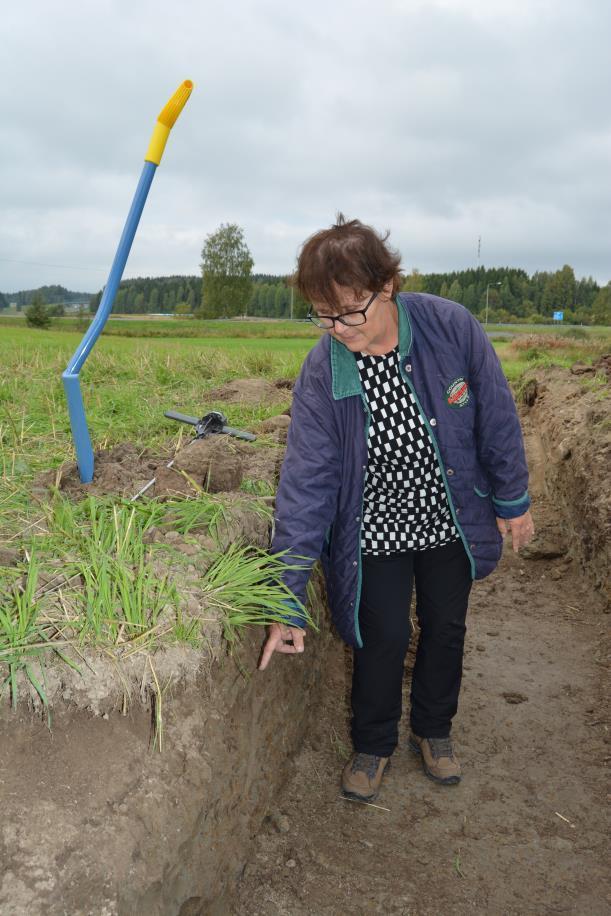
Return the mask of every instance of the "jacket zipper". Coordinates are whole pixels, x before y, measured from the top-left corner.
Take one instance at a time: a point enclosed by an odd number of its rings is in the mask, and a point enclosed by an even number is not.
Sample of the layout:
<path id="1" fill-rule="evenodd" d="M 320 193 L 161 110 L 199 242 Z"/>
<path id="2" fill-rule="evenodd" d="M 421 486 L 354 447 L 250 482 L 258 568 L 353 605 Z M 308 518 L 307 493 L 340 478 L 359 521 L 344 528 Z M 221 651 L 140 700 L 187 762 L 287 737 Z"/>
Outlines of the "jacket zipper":
<path id="1" fill-rule="evenodd" d="M 354 621 L 355 633 L 358 647 L 362 648 L 363 644 L 360 631 L 358 615 L 362 582 L 362 565 L 361 534 L 363 522 L 365 478 L 367 471 L 365 469 L 363 480 L 360 520 L 358 538 L 358 559 L 357 588 L 354 611 Z M 366 417 L 365 426 L 365 438 L 368 453 L 368 444 L 371 416 L 365 396 L 361 391 L 361 397 L 364 407 Z"/>
<path id="2" fill-rule="evenodd" d="M 474 559 L 463 531 L 458 521 L 442 458 L 438 446 L 436 438 L 425 414 L 411 382 L 403 373 L 402 363 L 400 369 L 401 375 L 411 392 L 417 406 L 422 419 L 429 433 L 437 458 L 442 475 L 452 517 L 457 530 L 461 538 L 470 562 L 472 579 L 475 579 L 476 569 Z"/>

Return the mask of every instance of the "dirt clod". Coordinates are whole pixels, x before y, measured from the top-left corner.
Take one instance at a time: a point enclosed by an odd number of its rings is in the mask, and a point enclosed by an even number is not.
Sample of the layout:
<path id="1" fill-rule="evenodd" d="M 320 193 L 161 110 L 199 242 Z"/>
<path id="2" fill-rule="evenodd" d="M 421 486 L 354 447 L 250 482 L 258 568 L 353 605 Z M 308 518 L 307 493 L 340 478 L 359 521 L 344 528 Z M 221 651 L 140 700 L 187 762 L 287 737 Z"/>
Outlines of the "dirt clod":
<path id="1" fill-rule="evenodd" d="M 286 443 L 291 419 L 287 414 L 282 414 L 277 416 L 269 418 L 261 423 L 259 428 L 262 433 L 273 436 L 278 442 L 282 444 Z"/>
<path id="2" fill-rule="evenodd" d="M 522 555 L 525 559 L 534 560 L 550 560 L 565 556 L 569 546 L 564 542 L 560 541 L 553 537 L 546 537 L 542 535 L 534 537 L 533 541 L 522 550 Z"/>
<path id="3" fill-rule="evenodd" d="M 193 441 L 177 455 L 173 468 L 183 472 L 197 484 L 209 492 L 227 492 L 239 490 L 243 477 L 243 463 L 239 454 L 227 435 L 209 437 Z"/>
<path id="4" fill-rule="evenodd" d="M 536 379 L 531 379 L 523 386 L 521 394 L 522 401 L 526 406 L 531 407 L 534 405 L 538 395 L 538 384 Z"/>
<path id="5" fill-rule="evenodd" d="M 216 401 L 256 405 L 278 402 L 286 398 L 286 390 L 263 378 L 247 378 L 243 379 L 236 379 L 209 392 L 209 400 Z"/>
<path id="6" fill-rule="evenodd" d="M 603 354 L 598 360 L 594 362 L 593 366 L 596 371 L 605 374 L 609 378 L 611 375 L 611 354 Z"/>
<path id="7" fill-rule="evenodd" d="M 0 546 L 0 566 L 14 566 L 18 564 L 20 559 L 20 552 L 17 548 L 13 548 L 2 546 Z"/>
<path id="8" fill-rule="evenodd" d="M 287 430 L 290 425 L 290 418 L 287 414 L 282 414 L 263 421 L 260 425 L 261 429 L 266 432 L 278 430 Z"/>
<path id="9" fill-rule="evenodd" d="M 512 705 L 517 705 L 528 701 L 528 697 L 525 695 L 518 692 L 504 692 L 502 695 L 506 702 Z"/>
<path id="10" fill-rule="evenodd" d="M 278 833 L 288 833 L 290 829 L 290 820 L 286 815 L 275 811 L 270 817 L 270 821 L 272 825 Z"/>
<path id="11" fill-rule="evenodd" d="M 571 374 L 575 375 L 579 375 L 594 374 L 595 370 L 593 366 L 581 363 L 575 363 L 570 367 Z"/>

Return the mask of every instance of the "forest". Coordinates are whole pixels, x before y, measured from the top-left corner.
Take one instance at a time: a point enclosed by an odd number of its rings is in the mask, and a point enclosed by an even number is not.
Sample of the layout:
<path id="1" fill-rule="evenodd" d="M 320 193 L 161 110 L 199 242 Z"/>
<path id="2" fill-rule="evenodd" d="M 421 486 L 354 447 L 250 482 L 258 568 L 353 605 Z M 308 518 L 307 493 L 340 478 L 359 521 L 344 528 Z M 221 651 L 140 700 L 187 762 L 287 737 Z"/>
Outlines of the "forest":
<path id="1" fill-rule="evenodd" d="M 552 321 L 554 311 L 564 311 L 564 323 L 606 325 L 611 323 L 611 283 L 601 287 L 592 277 L 577 279 L 571 266 L 566 265 L 554 272 L 537 271 L 530 277 L 525 270 L 513 267 L 477 268 L 441 273 L 421 273 L 415 268 L 403 278 L 402 289 L 406 291 L 427 292 L 459 302 L 480 318 L 485 319 L 488 298 L 488 321 L 493 322 L 517 322 L 540 323 Z M 117 314 L 166 314 L 201 317 L 203 281 L 201 275 L 178 275 L 165 277 L 148 277 L 125 280 L 120 284 L 113 310 Z M 215 317 L 230 317 L 241 315 L 276 318 L 306 318 L 308 305 L 291 287 L 289 275 L 251 274 L 247 303 L 229 298 Z M 0 295 L 0 309 L 7 308 L 10 302 L 17 302 L 19 310 L 30 304 L 35 293 L 40 292 L 47 305 L 89 302 L 89 311 L 95 314 L 103 291 L 92 294 L 73 292 L 61 286 L 48 286 L 38 289 Z"/>
<path id="2" fill-rule="evenodd" d="M 611 322 L 611 284 L 601 288 L 591 277 L 576 279 L 572 266 L 566 265 L 554 272 L 536 272 L 530 277 L 524 269 L 511 267 L 475 268 L 453 272 L 424 274 L 415 269 L 405 276 L 401 289 L 408 291 L 424 291 L 460 302 L 473 313 L 484 319 L 488 297 L 488 320 L 502 322 L 520 321 L 537 323 L 551 321 L 555 311 L 564 311 L 564 322 L 582 324 L 607 324 Z M 202 278 L 198 276 L 177 276 L 158 278 L 142 278 L 124 281 L 119 289 L 114 311 L 128 314 L 161 312 L 181 315 L 198 314 L 202 295 Z M 294 318 L 306 318 L 308 306 L 290 285 L 290 277 L 265 274 L 252 274 L 247 303 L 228 301 L 220 317 L 242 315 L 277 318 L 288 318 L 292 314 Z M 90 308 L 95 312 L 102 292 L 93 297 Z"/>
<path id="3" fill-rule="evenodd" d="M 47 305 L 78 305 L 90 301 L 92 296 L 91 292 L 81 292 L 71 291 L 60 285 L 48 285 L 33 289 L 4 293 L 0 292 L 0 309 L 7 309 L 11 303 L 15 303 L 18 312 L 30 305 L 35 295 L 40 294 Z"/>

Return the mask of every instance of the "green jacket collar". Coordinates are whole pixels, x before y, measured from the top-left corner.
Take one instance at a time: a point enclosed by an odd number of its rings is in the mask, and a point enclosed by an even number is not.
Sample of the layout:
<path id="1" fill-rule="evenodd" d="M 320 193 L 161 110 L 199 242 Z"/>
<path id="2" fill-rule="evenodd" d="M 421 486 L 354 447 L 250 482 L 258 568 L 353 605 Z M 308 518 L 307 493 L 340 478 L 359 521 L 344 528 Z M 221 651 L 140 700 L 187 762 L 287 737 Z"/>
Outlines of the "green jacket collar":
<path id="1" fill-rule="evenodd" d="M 349 349 L 334 338 L 330 338 L 330 352 L 333 399 L 338 400 L 349 396 L 362 395 L 362 388 L 355 356 Z M 411 350 L 412 340 L 412 331 L 409 317 L 406 307 L 398 300 L 394 300 L 398 310 L 399 330 L 399 353 L 401 358 L 407 356 Z"/>

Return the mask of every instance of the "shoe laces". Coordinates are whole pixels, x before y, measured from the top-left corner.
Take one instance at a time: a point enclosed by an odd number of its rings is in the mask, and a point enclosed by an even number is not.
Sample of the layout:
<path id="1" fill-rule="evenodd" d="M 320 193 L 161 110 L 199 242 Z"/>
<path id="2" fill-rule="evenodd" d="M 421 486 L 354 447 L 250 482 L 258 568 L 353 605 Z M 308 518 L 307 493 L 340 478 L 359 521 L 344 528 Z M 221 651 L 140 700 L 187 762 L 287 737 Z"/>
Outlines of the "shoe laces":
<path id="1" fill-rule="evenodd" d="M 451 739 L 447 737 L 445 738 L 427 738 L 433 757 L 437 759 L 442 757 L 453 758 L 453 749 Z"/>
<path id="2" fill-rule="evenodd" d="M 362 753 L 356 753 L 354 756 L 351 767 L 352 774 L 360 771 L 365 772 L 370 779 L 375 778 L 381 757 L 379 756 Z"/>

